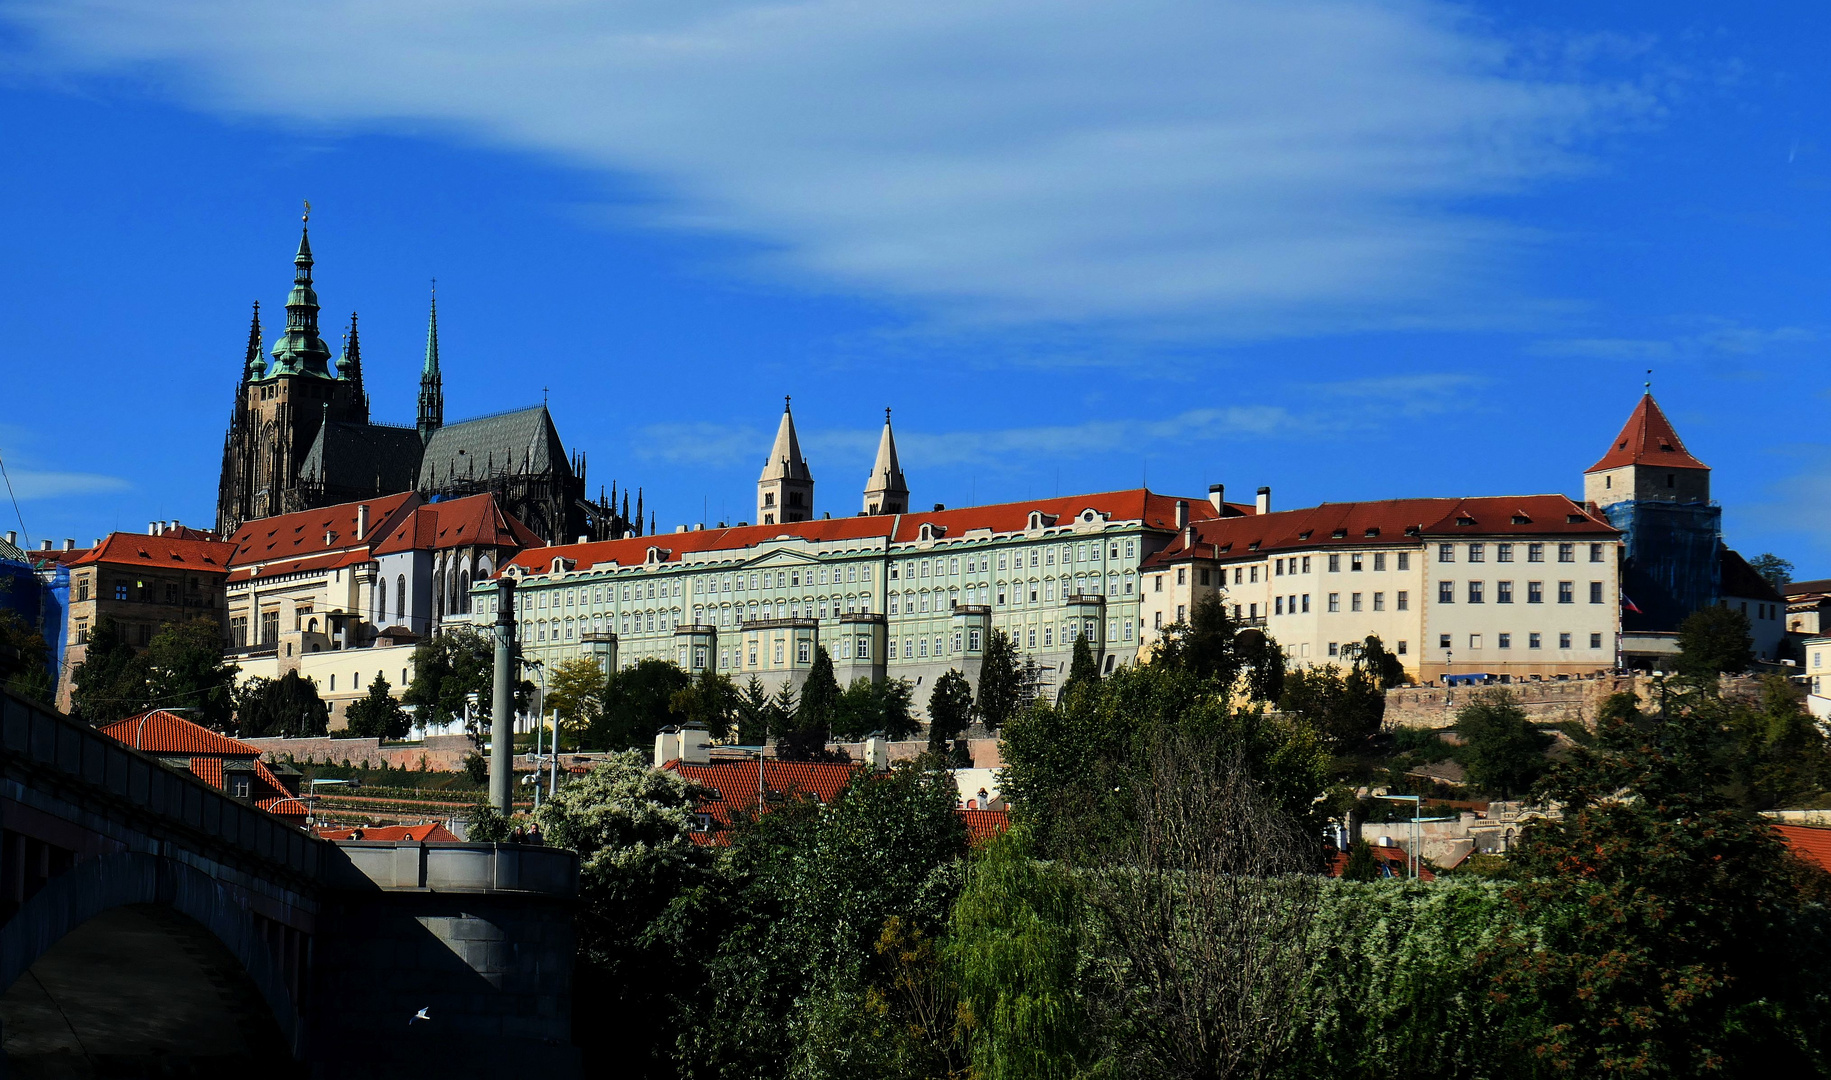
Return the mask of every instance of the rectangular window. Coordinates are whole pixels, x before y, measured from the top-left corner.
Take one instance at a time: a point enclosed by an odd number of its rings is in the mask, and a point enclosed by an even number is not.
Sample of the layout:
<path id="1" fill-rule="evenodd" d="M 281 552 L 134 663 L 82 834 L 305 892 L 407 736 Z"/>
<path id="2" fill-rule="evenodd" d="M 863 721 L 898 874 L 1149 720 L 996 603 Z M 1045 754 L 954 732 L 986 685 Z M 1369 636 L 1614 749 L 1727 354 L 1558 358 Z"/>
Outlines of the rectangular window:
<path id="1" fill-rule="evenodd" d="M 1161 630 L 1163 625 L 1163 612 L 1159 611 L 1153 613 L 1153 625 L 1154 629 Z"/>
<path id="2" fill-rule="evenodd" d="M 1386 553 L 1382 552 L 1378 552 L 1373 554 L 1373 571 L 1378 572 L 1386 571 Z"/>
<path id="3" fill-rule="evenodd" d="M 1360 572 L 1364 569 L 1362 553 L 1352 553 L 1350 556 L 1350 572 Z"/>
<path id="4" fill-rule="evenodd" d="M 1604 601 L 1603 590 L 1603 583 L 1599 581 L 1593 581 L 1589 583 L 1589 602 L 1592 604 L 1602 604 Z"/>
<path id="5" fill-rule="evenodd" d="M 1176 584 L 1180 586 L 1186 584 L 1186 567 L 1178 567 L 1176 571 Z"/>
<path id="6" fill-rule="evenodd" d="M 1158 574 L 1153 576 L 1153 592 L 1162 593 L 1163 579 L 1163 574 Z"/>
<path id="7" fill-rule="evenodd" d="M 1274 576 L 1284 576 L 1285 570 L 1285 560 L 1281 558 L 1274 560 Z"/>
<path id="8" fill-rule="evenodd" d="M 1133 640 L 1133 620 L 1128 618 L 1123 621 L 1124 640 L 1129 641 Z"/>
<path id="9" fill-rule="evenodd" d="M 1332 592 L 1328 594 L 1328 611 L 1334 613 L 1340 611 L 1340 594 Z"/>
<path id="10" fill-rule="evenodd" d="M 1178 623 L 1185 621 L 1186 617 L 1186 606 L 1178 604 L 1176 611 L 1176 619 Z"/>
<path id="11" fill-rule="evenodd" d="M 1497 647 L 1500 649 L 1510 649 L 1511 645 L 1511 635 L 1508 633 L 1501 633 L 1497 635 Z"/>
<path id="12" fill-rule="evenodd" d="M 1469 635 L 1468 646 L 1471 650 L 1479 650 L 1482 646 L 1482 635 L 1477 633 L 1473 633 Z"/>
<path id="13" fill-rule="evenodd" d="M 1528 649 L 1538 649 L 1542 647 L 1542 634 L 1535 632 L 1528 634 Z"/>
<path id="14" fill-rule="evenodd" d="M 1598 649 L 1602 648 L 1602 633 L 1591 633 L 1589 639 L 1589 647 L 1592 649 Z"/>
<path id="15" fill-rule="evenodd" d="M 115 595 L 114 597 L 116 601 L 127 601 L 129 586 L 124 582 L 120 582 L 115 585 Z"/>
<path id="16" fill-rule="evenodd" d="M 1260 567 L 1256 564 L 1249 567 L 1249 583 L 1256 583 L 1259 581 Z"/>
<path id="17" fill-rule="evenodd" d="M 1373 592 L 1372 602 L 1373 610 L 1377 612 L 1385 610 L 1385 592 Z"/>
<path id="18" fill-rule="evenodd" d="M 1340 572 L 1340 554 L 1330 554 L 1328 557 L 1328 571 L 1332 573 Z"/>
<path id="19" fill-rule="evenodd" d="M 1440 563 L 1452 563 L 1455 561 L 1454 552 L 1454 545 L 1450 543 L 1440 543 L 1438 550 L 1438 557 L 1437 561 Z"/>
<path id="20" fill-rule="evenodd" d="M 1211 584 L 1211 569 L 1204 568 L 1199 571 L 1199 580 L 1201 585 L 1206 586 Z M 1129 585 L 1129 575 L 1127 579 Z"/>
<path id="21" fill-rule="evenodd" d="M 1409 569 L 1409 552 L 1401 552 L 1396 554 L 1396 569 L 1400 571 L 1405 571 Z"/>
<path id="22" fill-rule="evenodd" d="M 1571 639 L 1572 635 L 1569 633 L 1559 633 L 1559 649 L 1567 649 L 1571 648 Z"/>
<path id="23" fill-rule="evenodd" d="M 1590 546 L 1590 557 L 1589 561 L 1592 563 L 1600 563 L 1604 562 L 1604 553 L 1605 545 L 1601 543 L 1592 543 Z"/>
<path id="24" fill-rule="evenodd" d="M 1470 543 L 1468 546 L 1468 560 L 1471 564 L 1485 561 L 1485 545 L 1482 543 Z"/>
<path id="25" fill-rule="evenodd" d="M 1446 633 L 1439 636 L 1439 647 L 1446 650 L 1452 648 L 1452 636 Z"/>
<path id="26" fill-rule="evenodd" d="M 978 628 L 974 628 L 969 631 L 968 640 L 968 645 L 969 651 L 978 652 L 982 647 L 982 631 Z"/>
<path id="27" fill-rule="evenodd" d="M 1439 598 L 1438 602 L 1441 604 L 1450 604 L 1454 603 L 1454 583 L 1450 581 L 1439 581 Z"/>
<path id="28" fill-rule="evenodd" d="M 1306 614 L 1310 612 L 1310 594 L 1302 594 L 1301 601 L 1301 611 Z"/>
<path id="29" fill-rule="evenodd" d="M 1406 640 L 1401 639 L 1396 642 L 1396 655 L 1407 655 L 1408 651 L 1408 644 Z"/>
<path id="30" fill-rule="evenodd" d="M 1575 545 L 1571 543 L 1560 543 L 1558 546 L 1558 561 L 1561 563 L 1567 563 L 1574 562 L 1574 549 Z"/>
<path id="31" fill-rule="evenodd" d="M 1527 561 L 1533 563 L 1542 563 L 1544 560 L 1544 545 L 1541 543 L 1532 543 L 1527 545 Z"/>
<path id="32" fill-rule="evenodd" d="M 1558 583 L 1558 603 L 1563 604 L 1569 604 L 1574 603 L 1574 583 L 1566 581 Z"/>
<path id="33" fill-rule="evenodd" d="M 1350 594 L 1350 610 L 1354 612 L 1359 612 L 1363 610 L 1362 605 L 1362 593 L 1355 592 Z"/>
<path id="34" fill-rule="evenodd" d="M 1327 645 L 1327 655 L 1332 656 L 1339 656 L 1339 643 L 1330 641 Z"/>
<path id="35" fill-rule="evenodd" d="M 1311 570 L 1311 556 L 1303 556 L 1301 562 L 1301 568 L 1302 572 L 1308 574 Z"/>
<path id="36" fill-rule="evenodd" d="M 1243 568 L 1235 567 L 1233 576 L 1234 584 L 1242 584 L 1244 572 Z"/>
<path id="37" fill-rule="evenodd" d="M 1513 562 L 1513 543 L 1497 543 L 1496 549 L 1497 562 L 1505 563 L 1509 563 Z"/>
<path id="38" fill-rule="evenodd" d="M 1528 583 L 1527 604 L 1539 604 L 1543 602 L 1543 582 L 1532 581 Z"/>
<path id="39" fill-rule="evenodd" d="M 1274 615 L 1282 616 L 1284 613 L 1284 598 L 1281 596 L 1274 599 Z"/>
<path id="40" fill-rule="evenodd" d="M 1395 602 L 1396 610 L 1403 611 L 1409 610 L 1409 596 L 1408 591 L 1398 591 L 1395 596 Z"/>
<path id="41" fill-rule="evenodd" d="M 1513 583 L 1509 581 L 1497 582 L 1496 602 L 1502 604 L 1513 604 Z"/>
<path id="42" fill-rule="evenodd" d="M 805 639 L 800 639 L 797 645 L 797 663 L 810 663 L 811 657 L 810 653 L 811 649 L 810 642 Z"/>
<path id="43" fill-rule="evenodd" d="M 1483 603 L 1484 586 L 1482 581 L 1472 581 L 1468 583 L 1468 602 L 1474 604 Z"/>

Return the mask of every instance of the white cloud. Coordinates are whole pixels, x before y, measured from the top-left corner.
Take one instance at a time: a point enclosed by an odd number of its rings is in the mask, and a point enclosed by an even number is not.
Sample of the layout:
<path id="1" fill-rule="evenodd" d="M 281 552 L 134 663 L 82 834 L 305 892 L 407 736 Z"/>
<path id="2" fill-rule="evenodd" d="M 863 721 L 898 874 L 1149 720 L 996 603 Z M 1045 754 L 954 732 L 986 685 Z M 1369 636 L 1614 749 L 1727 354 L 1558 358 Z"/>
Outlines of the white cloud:
<path id="1" fill-rule="evenodd" d="M 1701 329 L 1666 337 L 1644 338 L 1574 338 L 1544 340 L 1533 345 L 1530 351 L 1544 356 L 1647 361 L 1756 356 L 1769 353 L 1780 347 L 1815 342 L 1822 336 L 1810 328 L 1785 326 L 1768 329 L 1751 327 L 1720 320 L 1711 320 Z"/>
<path id="2" fill-rule="evenodd" d="M 49 73 L 140 71 L 202 108 L 345 128 L 443 126 L 463 137 L 546 154 L 634 181 L 653 198 L 621 212 L 654 227 L 710 231 L 756 242 L 758 271 L 807 287 L 840 288 L 908 301 L 947 320 L 1183 326 L 1246 335 L 1284 328 L 1467 321 L 1522 240 L 1507 224 L 1465 208 L 1469 201 L 1583 167 L 1572 148 L 1597 128 L 1649 108 L 1641 94 L 1523 68 L 1504 43 L 1434 0 L 871 0 L 522 0 L 330 0 L 309 4 L 228 0 L 0 0 L 0 16 L 28 30 L 25 62 Z"/>
<path id="3" fill-rule="evenodd" d="M 638 458 L 666 462 L 672 464 L 717 467 L 738 465 L 746 458 L 756 458 L 759 470 L 770 449 L 768 439 L 756 428 L 705 423 L 650 424 L 639 430 L 630 448 Z"/>
<path id="4" fill-rule="evenodd" d="M 8 471 L 14 496 L 21 502 L 114 492 L 128 490 L 131 485 L 124 479 L 103 474 L 15 469 L 9 467 Z"/>

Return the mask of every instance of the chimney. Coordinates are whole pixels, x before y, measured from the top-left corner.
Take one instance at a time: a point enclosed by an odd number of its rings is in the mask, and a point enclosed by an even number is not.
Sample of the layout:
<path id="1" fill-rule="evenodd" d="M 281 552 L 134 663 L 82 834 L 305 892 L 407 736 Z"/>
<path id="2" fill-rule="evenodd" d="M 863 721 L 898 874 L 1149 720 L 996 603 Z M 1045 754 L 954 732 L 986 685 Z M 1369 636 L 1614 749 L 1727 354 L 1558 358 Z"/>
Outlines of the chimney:
<path id="1" fill-rule="evenodd" d="M 938 512 L 945 510 L 945 505 L 942 503 L 933 503 L 933 511 Z"/>
<path id="2" fill-rule="evenodd" d="M 1258 490 L 1256 500 L 1256 513 L 1261 515 L 1271 513 L 1271 490 L 1269 486 L 1261 486 Z"/>
<path id="3" fill-rule="evenodd" d="M 64 538 L 63 550 L 67 551 L 71 551 L 75 550 L 75 541 L 71 538 Z M 94 542 L 94 546 L 98 548 L 102 545 L 102 539 L 98 537 Z"/>
<path id="4" fill-rule="evenodd" d="M 42 541 L 42 550 L 49 551 L 53 549 L 53 542 L 48 539 Z"/>
<path id="5" fill-rule="evenodd" d="M 64 542 L 64 550 L 74 550 L 74 540 L 66 538 Z M 101 547 L 104 539 L 98 536 L 93 542 L 93 546 L 97 548 Z"/>
<path id="6" fill-rule="evenodd" d="M 589 536 L 582 534 L 576 538 L 576 543 L 583 544 L 589 542 Z"/>
<path id="7" fill-rule="evenodd" d="M 1182 530 L 1182 540 L 1185 550 L 1194 547 L 1197 542 L 1197 528 L 1192 524 L 1186 524 Z"/>
<path id="8" fill-rule="evenodd" d="M 1189 521 L 1189 505 L 1187 500 L 1178 499 L 1174 505 L 1175 526 L 1179 529 L 1186 527 Z"/>
<path id="9" fill-rule="evenodd" d="M 370 508 L 368 504 L 359 504 L 357 511 L 356 540 L 365 541 L 370 531 Z"/>
<path id="10" fill-rule="evenodd" d="M 1211 484 L 1209 490 L 1209 501 L 1217 515 L 1223 514 L 1224 505 L 1224 484 Z"/>
<path id="11" fill-rule="evenodd" d="M 17 531 L 8 531 L 6 537 L 8 544 L 13 546 L 17 546 Z"/>
<path id="12" fill-rule="evenodd" d="M 170 523 L 171 529 L 173 532 L 177 532 L 181 529 L 181 525 L 178 519 L 173 519 Z"/>
<path id="13" fill-rule="evenodd" d="M 683 764 L 705 765 L 710 763 L 710 738 L 704 727 L 696 723 L 689 723 L 679 733 L 679 757 Z"/>
<path id="14" fill-rule="evenodd" d="M 676 526 L 675 532 L 678 534 L 682 534 L 688 532 L 688 527 L 684 524 L 680 524 Z"/>
<path id="15" fill-rule="evenodd" d="M 863 756 L 867 768 L 874 772 L 887 771 L 890 766 L 887 741 L 881 732 L 873 732 L 863 742 Z"/>
<path id="16" fill-rule="evenodd" d="M 149 521 L 147 533 L 150 536 L 158 536 L 160 533 L 160 522 L 156 521 Z"/>
<path id="17" fill-rule="evenodd" d="M 655 768 L 660 768 L 668 762 L 680 758 L 681 740 L 679 729 L 671 726 L 662 728 L 656 737 L 653 763 Z"/>

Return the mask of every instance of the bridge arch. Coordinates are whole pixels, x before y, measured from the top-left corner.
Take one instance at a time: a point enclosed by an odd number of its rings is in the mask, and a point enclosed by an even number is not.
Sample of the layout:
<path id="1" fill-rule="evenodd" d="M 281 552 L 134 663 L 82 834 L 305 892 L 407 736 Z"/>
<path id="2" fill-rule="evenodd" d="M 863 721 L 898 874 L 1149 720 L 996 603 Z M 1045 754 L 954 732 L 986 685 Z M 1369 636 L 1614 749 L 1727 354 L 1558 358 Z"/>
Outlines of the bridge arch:
<path id="1" fill-rule="evenodd" d="M 302 1028 L 296 1003 L 258 920 L 235 889 L 176 859 L 131 851 L 84 860 L 49 881 L 0 928 L 0 1036 L 10 1055 L 54 1053 L 73 1044 L 83 1053 L 120 1058 L 163 1053 L 287 1060 L 299 1057 Z M 207 1045 L 198 1043 L 199 1031 L 211 1033 Z"/>

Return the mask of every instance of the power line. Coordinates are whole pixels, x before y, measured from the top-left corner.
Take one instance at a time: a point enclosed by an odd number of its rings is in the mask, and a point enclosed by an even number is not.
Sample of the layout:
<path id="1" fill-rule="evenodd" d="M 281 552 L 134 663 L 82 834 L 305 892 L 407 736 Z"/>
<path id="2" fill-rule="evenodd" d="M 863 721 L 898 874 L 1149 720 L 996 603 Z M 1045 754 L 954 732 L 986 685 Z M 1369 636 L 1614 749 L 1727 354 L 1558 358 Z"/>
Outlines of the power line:
<path id="1" fill-rule="evenodd" d="M 0 478 L 4 478 L 7 489 L 20 525 L 20 533 L 25 542 L 23 550 L 29 550 L 31 546 L 29 532 L 26 528 L 20 508 L 10 480 L 10 475 L 6 471 L 3 458 L 0 458 Z"/>

